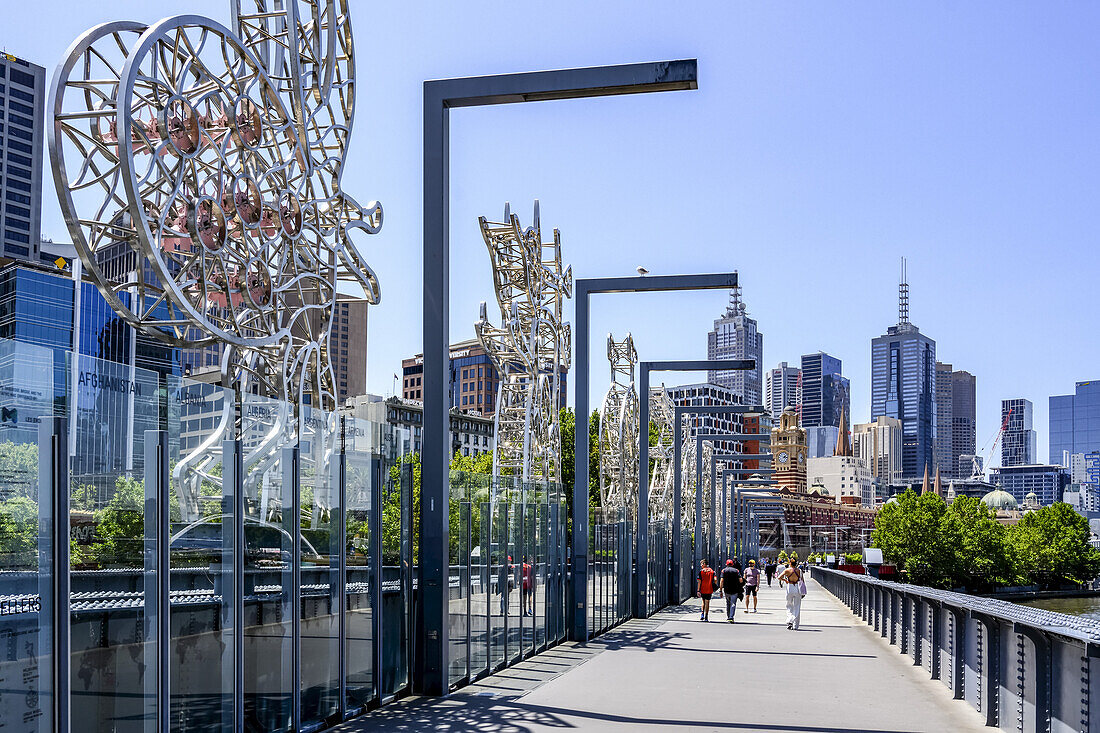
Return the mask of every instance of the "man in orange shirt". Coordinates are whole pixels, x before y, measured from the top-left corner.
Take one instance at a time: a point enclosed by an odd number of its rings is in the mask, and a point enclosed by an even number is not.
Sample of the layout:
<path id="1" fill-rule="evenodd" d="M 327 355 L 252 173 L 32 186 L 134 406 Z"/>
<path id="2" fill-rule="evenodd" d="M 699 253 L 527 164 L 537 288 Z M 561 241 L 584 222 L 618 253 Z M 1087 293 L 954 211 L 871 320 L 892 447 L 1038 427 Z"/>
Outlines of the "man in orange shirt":
<path id="1" fill-rule="evenodd" d="M 703 559 L 700 564 L 700 569 L 698 577 L 699 585 L 699 592 L 702 599 L 702 612 L 700 618 L 701 621 L 709 621 L 709 612 L 711 597 L 715 590 L 715 582 L 716 578 L 714 570 L 709 567 L 707 560 Z"/>

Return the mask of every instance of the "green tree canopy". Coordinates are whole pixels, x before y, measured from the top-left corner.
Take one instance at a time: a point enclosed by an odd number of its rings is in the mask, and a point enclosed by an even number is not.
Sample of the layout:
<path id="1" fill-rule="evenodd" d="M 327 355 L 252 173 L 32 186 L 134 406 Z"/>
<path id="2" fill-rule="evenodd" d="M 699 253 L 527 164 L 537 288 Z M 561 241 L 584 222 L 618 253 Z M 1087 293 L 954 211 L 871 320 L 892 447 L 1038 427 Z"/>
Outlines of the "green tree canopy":
<path id="1" fill-rule="evenodd" d="M 1057 503 L 1025 514 L 1008 533 L 1008 538 L 1018 558 L 1019 567 L 1032 581 L 1048 587 L 1067 582 L 1078 584 L 1090 581 L 1100 573 L 1100 552 L 1089 544 L 1090 530 L 1088 520 L 1073 510 L 1067 503 Z"/>

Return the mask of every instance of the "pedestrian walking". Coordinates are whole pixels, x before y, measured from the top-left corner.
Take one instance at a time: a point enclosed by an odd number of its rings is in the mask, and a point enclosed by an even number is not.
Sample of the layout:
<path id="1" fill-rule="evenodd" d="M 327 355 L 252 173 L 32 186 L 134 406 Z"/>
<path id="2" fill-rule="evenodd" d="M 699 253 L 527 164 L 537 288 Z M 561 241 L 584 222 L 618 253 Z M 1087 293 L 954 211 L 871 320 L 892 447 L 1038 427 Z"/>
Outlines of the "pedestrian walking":
<path id="1" fill-rule="evenodd" d="M 757 613 L 758 593 L 760 572 L 756 565 L 756 560 L 750 559 L 747 567 L 744 572 L 744 598 L 746 613 L 748 612 L 748 607 L 749 599 L 751 596 L 753 603 L 753 613 Z"/>
<path id="2" fill-rule="evenodd" d="M 796 563 L 793 559 L 788 561 L 788 566 L 779 577 L 780 585 L 786 584 L 786 594 L 785 598 L 787 611 L 787 628 L 796 630 L 799 628 L 800 620 L 801 601 L 806 591 L 802 573 L 798 568 Z"/>
<path id="3" fill-rule="evenodd" d="M 700 563 L 700 570 L 698 575 L 699 593 L 702 600 L 702 609 L 700 619 L 702 621 L 709 621 L 709 615 L 710 603 L 712 595 L 715 591 L 716 581 L 716 575 L 713 569 L 709 567 L 708 563 L 704 558 Z"/>
<path id="4" fill-rule="evenodd" d="M 728 559 L 721 575 L 721 588 L 726 607 L 727 621 L 732 624 L 735 620 L 736 603 L 742 596 L 744 585 L 744 580 L 740 570 L 732 559 Z"/>
<path id="5" fill-rule="evenodd" d="M 521 616 L 533 615 L 533 612 L 529 611 L 529 605 L 532 598 L 532 565 L 529 561 L 529 557 L 524 557 L 521 574 Z"/>
<path id="6" fill-rule="evenodd" d="M 774 576 L 777 568 L 775 562 L 770 558 L 765 561 L 765 572 L 769 588 L 772 584 L 773 576 Z"/>

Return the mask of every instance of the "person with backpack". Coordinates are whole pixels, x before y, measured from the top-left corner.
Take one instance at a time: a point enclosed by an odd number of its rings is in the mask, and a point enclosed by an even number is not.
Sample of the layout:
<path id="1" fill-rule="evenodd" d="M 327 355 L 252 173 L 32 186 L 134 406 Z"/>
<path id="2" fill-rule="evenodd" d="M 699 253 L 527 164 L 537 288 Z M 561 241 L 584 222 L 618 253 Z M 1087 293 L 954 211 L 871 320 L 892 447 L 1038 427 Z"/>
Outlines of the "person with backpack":
<path id="1" fill-rule="evenodd" d="M 716 575 L 713 569 L 709 567 L 707 560 L 702 559 L 700 563 L 700 570 L 698 575 L 699 593 L 702 600 L 702 609 L 700 619 L 702 621 L 709 621 L 709 611 L 711 598 L 716 589 Z"/>
<path id="2" fill-rule="evenodd" d="M 755 560 L 750 559 L 747 567 L 744 572 L 744 582 L 745 604 L 746 614 L 748 611 L 748 598 L 752 596 L 753 602 L 753 613 L 757 613 L 758 592 L 760 572 L 756 565 Z"/>
<path id="3" fill-rule="evenodd" d="M 800 612 L 801 602 L 806 590 L 802 573 L 798 568 L 794 559 L 788 560 L 788 566 L 779 577 L 780 585 L 786 584 L 787 630 L 798 630 L 800 621 Z"/>
<path id="4" fill-rule="evenodd" d="M 726 565 L 721 574 L 721 587 L 726 606 L 727 622 L 733 624 L 735 620 L 736 601 L 741 598 L 744 587 L 744 580 L 740 570 L 732 559 L 727 559 Z"/>

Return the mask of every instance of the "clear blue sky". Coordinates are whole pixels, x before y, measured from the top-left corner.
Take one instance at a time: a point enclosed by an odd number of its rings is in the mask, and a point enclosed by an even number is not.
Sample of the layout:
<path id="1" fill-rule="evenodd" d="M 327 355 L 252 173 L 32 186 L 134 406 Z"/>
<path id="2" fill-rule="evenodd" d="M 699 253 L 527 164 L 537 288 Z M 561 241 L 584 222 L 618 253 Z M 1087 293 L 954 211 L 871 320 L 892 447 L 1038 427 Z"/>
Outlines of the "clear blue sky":
<path id="1" fill-rule="evenodd" d="M 469 337 L 479 301 L 492 299 L 487 256 L 475 223 L 479 214 L 499 215 L 505 199 L 527 220 L 532 198 L 541 198 L 543 225 L 561 228 L 566 258 L 579 276 L 632 274 L 642 264 L 655 274 L 739 270 L 748 306 L 765 336 L 764 368 L 821 349 L 841 358 L 852 383 L 853 420 L 869 418 L 869 340 L 895 322 L 899 257 L 908 256 L 912 321 L 936 340 L 939 358 L 978 375 L 978 447 L 997 431 L 1000 398 L 1025 397 L 1034 401 L 1040 459 L 1047 456 L 1047 396 L 1072 391 L 1074 381 L 1100 377 L 1096 290 L 1100 186 L 1100 6 L 1078 2 L 764 3 L 421 3 L 353 1 L 360 87 L 346 186 L 358 200 L 378 199 L 385 205 L 386 223 L 365 254 L 382 282 L 383 303 L 370 315 L 370 391 L 388 393 L 401 358 L 420 351 L 421 195 L 421 80 L 430 78 L 610 63 L 698 57 L 699 91 L 458 111 L 452 115 L 452 336 Z M 604 333 L 633 331 L 642 359 L 705 357 L 705 333 L 725 305 L 725 292 L 683 296 L 614 297 L 596 302 L 593 330 L 594 400 L 604 389 Z M 122 18 L 150 21 L 178 12 L 195 12 L 228 23 L 228 0 L 118 0 L 108 3 L 43 0 L 5 3 L 0 46 L 52 69 L 71 40 L 91 24 Z M 65 236 L 49 181 L 43 232 Z"/>

